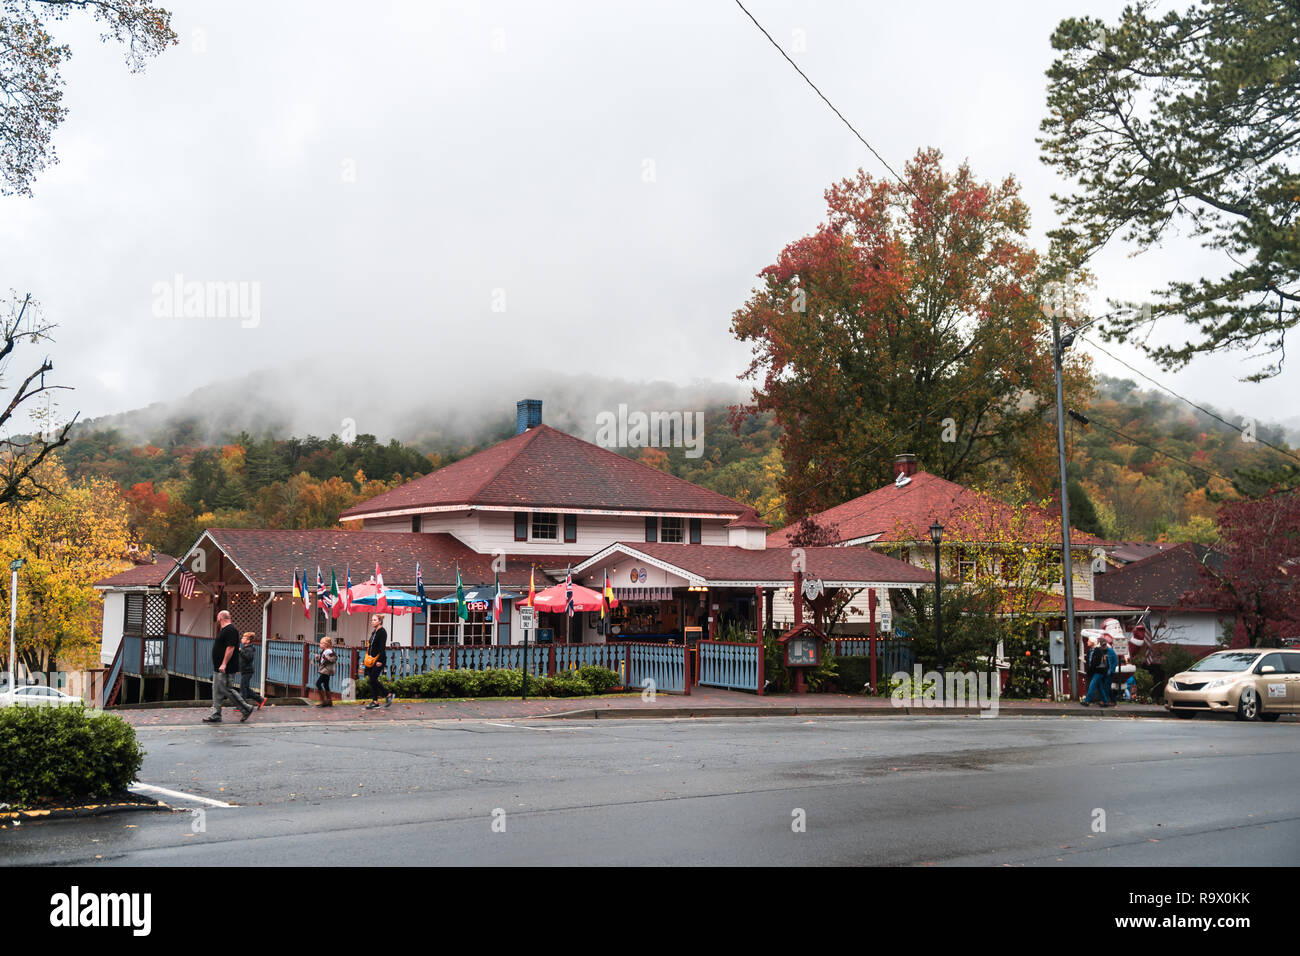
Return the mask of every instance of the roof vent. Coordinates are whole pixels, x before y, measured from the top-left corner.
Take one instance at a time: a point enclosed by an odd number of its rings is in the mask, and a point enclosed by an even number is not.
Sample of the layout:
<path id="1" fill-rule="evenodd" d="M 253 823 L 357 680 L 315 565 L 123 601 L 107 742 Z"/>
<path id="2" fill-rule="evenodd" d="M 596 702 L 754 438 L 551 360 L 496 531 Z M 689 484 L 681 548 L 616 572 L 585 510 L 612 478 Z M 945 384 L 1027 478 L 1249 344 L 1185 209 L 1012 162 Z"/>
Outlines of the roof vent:
<path id="1" fill-rule="evenodd" d="M 542 400 L 526 399 L 517 402 L 516 434 L 521 434 L 530 429 L 542 424 Z"/>

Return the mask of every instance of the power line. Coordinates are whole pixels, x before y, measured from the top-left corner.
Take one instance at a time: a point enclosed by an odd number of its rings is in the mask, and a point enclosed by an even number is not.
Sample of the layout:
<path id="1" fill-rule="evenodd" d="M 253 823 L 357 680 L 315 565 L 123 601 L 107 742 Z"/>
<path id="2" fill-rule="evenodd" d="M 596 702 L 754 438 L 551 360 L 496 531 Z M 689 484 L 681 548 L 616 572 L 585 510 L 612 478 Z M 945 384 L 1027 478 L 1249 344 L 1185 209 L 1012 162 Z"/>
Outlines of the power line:
<path id="1" fill-rule="evenodd" d="M 924 201 L 857 130 L 832 102 L 828 99 L 753 15 L 748 11 L 740 0 L 736 0 L 737 5 L 764 35 L 783 57 L 854 135 L 879 161 L 917 201 Z"/>
<path id="2" fill-rule="evenodd" d="M 1235 432 L 1240 432 L 1240 428 L 1209 409 L 1179 394 L 1151 377 L 1086 337 L 1079 335 L 1081 339 L 1152 384 L 1176 398 L 1215 420 L 1226 425 Z M 1300 462 L 1300 457 L 1293 452 L 1273 444 L 1265 439 L 1256 436 L 1255 440 L 1280 453 Z"/>
<path id="3" fill-rule="evenodd" d="M 1094 418 L 1088 418 L 1085 424 L 1096 425 L 1124 439 L 1128 442 L 1148 449 L 1167 458 L 1174 460 L 1208 475 L 1215 477 L 1232 484 L 1233 480 L 1216 472 L 1164 451 L 1155 446 L 1128 435 L 1125 433 Z M 1072 417 L 1076 413 L 1071 412 Z"/>

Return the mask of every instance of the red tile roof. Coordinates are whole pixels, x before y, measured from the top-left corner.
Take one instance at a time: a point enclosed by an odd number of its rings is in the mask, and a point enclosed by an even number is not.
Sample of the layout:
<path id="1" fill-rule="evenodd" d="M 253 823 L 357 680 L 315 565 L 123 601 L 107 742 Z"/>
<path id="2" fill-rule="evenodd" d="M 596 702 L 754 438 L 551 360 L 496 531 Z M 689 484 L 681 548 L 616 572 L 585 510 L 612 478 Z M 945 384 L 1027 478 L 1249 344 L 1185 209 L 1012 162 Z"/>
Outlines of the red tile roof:
<path id="1" fill-rule="evenodd" d="M 731 499 L 543 424 L 349 509 L 340 516 L 343 520 L 392 511 L 451 505 L 488 505 L 517 507 L 522 510 L 561 508 L 740 515 L 745 507 Z"/>
<path id="2" fill-rule="evenodd" d="M 95 583 L 94 587 L 113 588 L 125 588 L 129 587 L 158 586 L 176 565 L 175 559 L 168 555 L 155 553 L 156 563 L 137 565 Z"/>
<path id="3" fill-rule="evenodd" d="M 295 569 L 307 568 L 309 587 L 315 587 L 315 568 L 319 564 L 327 581 L 332 567 L 342 587 L 346 568 L 350 567 L 354 585 L 374 575 L 375 562 L 379 562 L 387 587 L 415 588 L 415 565 L 418 560 L 427 592 L 455 587 L 457 561 L 466 587 L 493 582 L 492 554 L 478 554 L 450 534 L 327 529 L 311 530 L 212 529 L 206 532 L 225 554 L 259 589 L 289 590 Z M 525 557 L 508 558 L 501 574 L 501 585 L 515 588 L 528 586 L 530 561 Z M 543 584 L 543 575 L 538 573 L 538 583 Z"/>
<path id="4" fill-rule="evenodd" d="M 944 541 L 982 543 L 990 542 L 989 529 L 1023 526 L 1029 540 L 1047 543 L 1060 540 L 1060 521 L 1043 508 L 1033 505 L 1014 507 L 985 494 L 920 470 L 904 485 L 891 484 L 815 515 L 816 523 L 834 530 L 836 539 L 841 542 L 877 536 L 872 543 L 930 542 L 929 527 L 936 519 L 945 526 Z M 769 535 L 769 545 L 784 545 L 798 528 L 797 522 Z M 1072 545 L 1103 544 L 1100 538 L 1072 529 Z"/>
<path id="5" fill-rule="evenodd" d="M 793 582 L 794 548 L 746 549 L 732 546 L 690 545 L 668 543 L 620 542 L 613 546 L 625 552 L 635 552 L 685 571 L 688 576 L 710 582 L 736 581 L 747 582 Z M 832 547 L 811 547 L 803 549 L 805 578 L 819 578 L 828 582 L 848 582 L 906 586 L 923 585 L 932 582 L 932 573 L 925 569 L 864 548 Z"/>
<path id="6" fill-rule="evenodd" d="M 1204 583 L 1200 570 L 1203 562 L 1214 568 L 1222 567 L 1224 558 L 1221 553 L 1203 545 L 1188 542 L 1170 546 L 1164 550 L 1126 565 L 1094 576 L 1094 592 L 1099 598 L 1163 610 L 1177 608 L 1181 610 L 1213 612 L 1213 608 L 1182 603 L 1182 594 L 1198 588 Z"/>

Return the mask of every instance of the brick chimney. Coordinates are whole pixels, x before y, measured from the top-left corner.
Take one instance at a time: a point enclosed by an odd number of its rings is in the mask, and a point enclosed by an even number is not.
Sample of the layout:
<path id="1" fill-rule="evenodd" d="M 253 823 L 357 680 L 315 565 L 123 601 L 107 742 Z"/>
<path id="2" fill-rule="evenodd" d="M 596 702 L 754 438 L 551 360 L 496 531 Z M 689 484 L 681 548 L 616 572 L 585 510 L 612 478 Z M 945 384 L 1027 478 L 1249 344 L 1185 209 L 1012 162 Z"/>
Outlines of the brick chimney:
<path id="1" fill-rule="evenodd" d="M 542 400 L 526 399 L 517 402 L 516 434 L 521 434 L 529 429 L 542 424 Z"/>
<path id="2" fill-rule="evenodd" d="M 917 458 L 915 454 L 905 453 L 896 456 L 894 462 L 894 473 L 896 478 L 900 475 L 911 477 L 917 473 L 918 467 Z"/>

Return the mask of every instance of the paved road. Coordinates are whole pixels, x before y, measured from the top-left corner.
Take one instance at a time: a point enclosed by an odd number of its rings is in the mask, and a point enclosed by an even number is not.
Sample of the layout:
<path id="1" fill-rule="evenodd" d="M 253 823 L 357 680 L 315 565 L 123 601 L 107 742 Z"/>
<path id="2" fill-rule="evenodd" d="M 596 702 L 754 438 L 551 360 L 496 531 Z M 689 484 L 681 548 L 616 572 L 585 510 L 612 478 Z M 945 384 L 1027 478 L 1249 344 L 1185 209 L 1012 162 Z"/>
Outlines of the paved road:
<path id="1" fill-rule="evenodd" d="M 138 727 L 148 754 L 140 780 L 236 807 L 205 807 L 204 831 L 195 833 L 192 813 L 137 813 L 23 825 L 0 834 L 0 863 L 213 864 L 742 864 L 1300 865 L 1300 734 L 1294 724 L 1248 725 L 1235 722 L 1012 717 L 766 718 L 617 721 L 399 721 L 358 724 Z M 1092 832 L 1097 809 L 1105 812 L 1105 832 Z"/>

